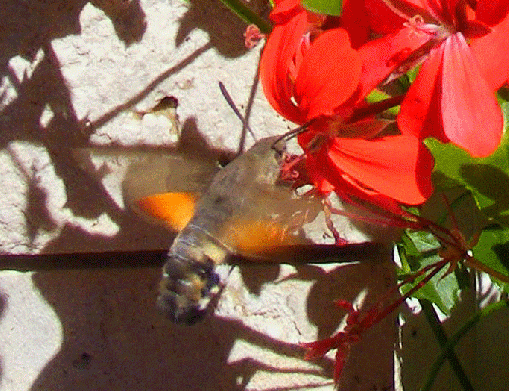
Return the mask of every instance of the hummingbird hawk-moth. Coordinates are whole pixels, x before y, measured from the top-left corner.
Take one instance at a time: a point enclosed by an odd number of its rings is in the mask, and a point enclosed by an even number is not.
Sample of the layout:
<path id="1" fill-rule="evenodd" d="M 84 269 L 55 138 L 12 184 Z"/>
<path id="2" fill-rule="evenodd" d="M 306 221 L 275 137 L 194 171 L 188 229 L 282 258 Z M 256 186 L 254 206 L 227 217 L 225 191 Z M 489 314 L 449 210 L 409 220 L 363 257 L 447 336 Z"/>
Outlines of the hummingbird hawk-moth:
<path id="1" fill-rule="evenodd" d="M 305 240 L 297 235 L 288 224 L 298 211 L 309 207 L 307 200 L 301 202 L 293 197 L 291 189 L 278 181 L 287 142 L 279 137 L 269 137 L 261 140 L 216 173 L 199 199 L 187 192 L 165 191 L 177 182 L 171 178 L 179 175 L 178 171 L 185 171 L 189 182 L 194 182 L 196 187 L 205 182 L 205 175 L 199 171 L 195 161 L 186 168 L 186 162 L 170 158 L 139 162 L 130 169 L 124 182 L 125 193 L 131 205 L 143 213 L 165 222 L 172 228 L 180 231 L 166 256 L 157 304 L 174 321 L 180 323 L 193 323 L 203 316 L 212 290 L 217 287 L 219 281 L 214 269 L 216 265 L 224 262 L 232 255 L 239 254 L 248 258 L 263 260 L 270 259 L 270 249 L 287 246 L 303 244 Z"/>
<path id="2" fill-rule="evenodd" d="M 249 259 L 282 262 L 295 261 L 302 253 L 311 256 L 338 255 L 340 251 L 354 255 L 358 249 L 363 250 L 359 245 L 348 246 L 347 250 L 332 246 L 309 246 L 310 242 L 300 234 L 301 224 L 316 214 L 323 204 L 316 198 L 296 197 L 291 187 L 280 180 L 281 166 L 285 157 L 288 139 L 305 129 L 305 126 L 285 135 L 269 137 L 259 140 L 248 150 L 216 172 L 212 164 L 205 165 L 196 160 L 181 161 L 170 156 L 142 161 L 131 167 L 124 181 L 124 194 L 129 204 L 142 213 L 164 222 L 170 227 L 179 232 L 169 250 L 163 268 L 157 304 L 174 322 L 192 324 L 202 318 L 205 313 L 213 291 L 218 287 L 219 280 L 214 267 L 237 255 Z M 245 120 L 238 111 L 224 86 L 220 83 L 221 92 L 236 114 L 252 134 Z M 203 190 L 201 196 L 189 193 L 189 185 L 196 190 Z M 182 189 L 178 189 L 180 183 L 187 183 Z"/>

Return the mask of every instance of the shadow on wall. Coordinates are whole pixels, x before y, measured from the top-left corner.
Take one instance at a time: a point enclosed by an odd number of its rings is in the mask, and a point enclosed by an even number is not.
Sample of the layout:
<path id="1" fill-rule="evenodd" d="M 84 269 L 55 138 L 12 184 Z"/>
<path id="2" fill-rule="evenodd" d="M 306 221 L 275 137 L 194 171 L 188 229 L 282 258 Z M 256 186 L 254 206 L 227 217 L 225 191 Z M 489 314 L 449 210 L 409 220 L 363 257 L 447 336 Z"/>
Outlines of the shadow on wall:
<path id="1" fill-rule="evenodd" d="M 0 8 L 0 76 L 9 88 L 3 90 L 4 103 L 0 123 L 0 148 L 6 148 L 28 183 L 26 219 L 29 240 L 33 240 L 37 230 L 51 230 L 55 225 L 50 216 L 46 202 L 47 194 L 38 185 L 36 172 L 25 172 L 13 151 L 8 150 L 11 141 L 24 141 L 46 149 L 57 174 L 63 181 L 66 188 L 68 205 L 77 216 L 96 216 L 112 208 L 111 200 L 105 197 L 106 191 L 99 185 L 92 184 L 73 163 L 69 147 L 85 145 L 94 129 L 86 127 L 77 117 L 72 104 L 71 95 L 61 71 L 59 62 L 51 44 L 53 39 L 80 33 L 79 16 L 87 1 L 68 0 L 24 2 L 5 0 Z M 138 0 L 127 2 L 98 0 L 91 3 L 104 11 L 111 20 L 120 39 L 127 45 L 140 40 L 145 32 L 145 15 Z M 10 62 L 16 56 L 36 64 L 30 75 L 19 78 Z M 46 127 L 41 126 L 42 113 L 48 108 L 54 113 Z M 8 94 L 16 97 L 8 100 Z"/>
<path id="2" fill-rule="evenodd" d="M 328 359 L 316 361 L 317 367 L 310 369 L 292 369 L 296 359 L 302 359 L 304 352 L 298 345 L 277 340 L 250 328 L 238 320 L 211 316 L 193 327 L 174 325 L 160 315 L 154 307 L 160 275 L 160 267 L 40 272 L 34 276 L 34 283 L 62 322 L 64 339 L 60 352 L 46 365 L 31 390 L 71 389 L 76 390 L 228 390 L 245 390 L 253 376 L 266 372 L 310 379 L 304 388 L 313 388 L 313 376 L 331 377 L 333 363 Z M 366 254 L 366 263 L 345 265 L 325 272 L 312 265 L 301 265 L 292 280 L 313 281 L 305 308 L 292 310 L 307 314 L 309 321 L 318 327 L 320 338 L 326 337 L 336 329 L 343 315 L 332 303 L 337 298 L 354 301 L 361 291 L 369 285 L 366 303 L 373 303 L 394 279 L 393 266 L 379 262 L 380 254 Z M 356 385 L 364 389 L 383 389 L 392 385 L 394 333 L 388 332 L 393 326 L 393 319 L 387 318 L 383 326 L 379 325 L 352 349 L 344 373 L 350 382 L 346 389 Z M 246 286 L 251 287 L 272 282 L 279 274 L 274 272 L 276 265 L 244 266 L 240 270 Z M 254 350 L 261 349 L 270 357 L 279 356 L 277 368 L 270 365 L 263 359 L 246 358 L 231 362 L 230 356 L 237 341 L 246 341 Z M 280 384 L 271 384 L 266 390 L 288 390 L 284 375 Z M 246 352 L 246 356 L 251 357 L 252 353 Z"/>
<path id="3" fill-rule="evenodd" d="M 51 146 L 63 137 L 68 141 L 78 141 L 81 136 L 82 126 L 76 117 L 70 98 L 70 94 L 60 70 L 58 61 L 51 47 L 52 40 L 74 34 L 80 34 L 79 15 L 87 1 L 66 0 L 21 2 L 10 0 L 2 1 L 0 12 L 0 22 L 2 26 L 0 33 L 0 76 L 5 77 L 16 90 L 17 97 L 8 104 L 2 111 L 3 118 L 0 130 L 0 141 L 3 148 L 10 140 L 23 140 L 37 142 Z M 145 32 L 145 15 L 138 0 L 126 2 L 122 1 L 95 0 L 91 3 L 103 10 L 111 20 L 118 36 L 126 45 L 139 41 Z M 19 80 L 8 62 L 17 55 L 33 64 L 41 49 L 45 56 L 33 71 L 32 77 Z M 43 134 L 39 121 L 43 110 L 47 104 L 56 115 L 49 127 L 50 131 Z"/>
<path id="4" fill-rule="evenodd" d="M 218 0 L 188 0 L 189 7 L 187 12 L 179 21 L 179 27 L 175 39 L 175 43 L 177 47 L 185 42 L 190 34 L 195 29 L 199 29 L 207 32 L 209 39 L 210 45 L 216 49 L 222 56 L 229 58 L 235 58 L 245 54 L 248 50 L 244 45 L 244 34 L 246 27 L 245 23 L 228 9 Z M 256 0 L 249 2 L 250 8 L 261 14 L 267 14 L 269 9 L 269 1 Z"/>
<path id="5" fill-rule="evenodd" d="M 507 326 L 509 322 L 509 308 L 504 308 L 491 314 L 479 322 L 462 337 L 455 346 L 454 351 L 467 377 L 475 390 L 505 391 L 509 388 L 509 370 L 506 351 L 509 344 L 509 332 Z M 401 361 L 401 382 L 405 390 L 421 389 L 425 384 L 432 371 L 432 366 L 438 358 L 441 352 L 440 346 L 424 314 L 412 315 L 409 309 L 402 310 L 405 323 L 401 328 L 401 348 L 398 353 Z M 441 324 L 450 340 L 466 323 L 479 313 L 480 302 L 486 302 L 484 297 L 475 297 L 476 292 L 464 290 L 461 295 L 459 302 L 452 311 L 450 317 Z M 439 391 L 464 389 L 458 379 L 448 360 L 444 361 L 437 374 L 431 389 Z M 493 285 L 490 290 L 485 293 L 487 298 L 495 293 Z M 494 302 L 490 298 L 487 302 Z"/>
<path id="6" fill-rule="evenodd" d="M 133 268 L 126 269 L 85 270 L 42 272 L 35 275 L 34 283 L 57 313 L 62 323 L 64 340 L 61 350 L 45 368 L 33 386 L 33 390 L 71 389 L 76 390 L 190 390 L 242 390 L 257 371 L 264 370 L 275 372 L 282 370 L 248 358 L 229 365 L 227 359 L 235 342 L 240 339 L 287 357 L 302 357 L 303 351 L 295 345 L 284 343 L 257 332 L 234 320 L 216 318 L 192 328 L 178 327 L 162 319 L 153 306 L 160 273 L 159 268 Z M 46 149 L 57 174 L 64 183 L 68 207 L 73 215 L 92 219 L 106 213 L 119 228 L 119 233 L 114 237 L 88 233 L 75 226 L 66 226 L 58 237 L 45 247 L 44 252 L 49 253 L 89 248 L 98 251 L 127 246 L 134 236 L 147 235 L 146 247 L 150 248 L 157 242 L 170 246 L 171 239 L 166 230 L 152 227 L 118 208 L 102 184 L 78 165 L 71 151 L 71 147 L 87 147 L 92 134 L 124 109 L 132 106 L 149 94 L 159 83 L 183 69 L 211 47 L 227 58 L 238 57 L 246 52 L 241 39 L 245 26 L 234 17 L 216 0 L 190 1 L 189 9 L 181 20 L 176 39 L 177 46 L 185 41 L 192 30 L 198 28 L 208 32 L 211 41 L 149 82 L 135 97 L 126 97 L 126 102 L 88 125 L 78 118 L 72 104 L 71 93 L 62 74 L 58 58 L 51 45 L 53 39 L 80 33 L 79 16 L 87 1 L 68 0 L 24 2 L 5 0 L 0 10 L 0 76 L 15 88 L 15 96 L 3 107 L 0 122 L 0 146 L 7 149 L 11 141 L 25 141 Z M 146 28 L 145 14 L 139 1 L 97 0 L 90 3 L 104 11 L 113 24 L 118 38 L 128 45 L 141 40 Z M 27 224 L 32 241 L 38 230 L 51 230 L 55 225 L 46 206 L 47 193 L 38 185 L 36 172 L 23 172 L 28 185 Z M 19 78 L 9 61 L 17 55 L 33 64 L 40 57 L 30 76 Z M 192 123 L 188 123 L 182 142 L 184 148 L 200 146 L 207 149 Z M 331 373 L 331 361 L 323 360 L 317 370 L 310 370 L 309 374 Z M 311 307 L 328 305 L 334 297 L 320 293 L 321 301 L 312 302 Z M 45 127 L 41 127 L 41 118 L 46 108 L 50 108 L 54 114 Z M 272 280 L 276 274 L 270 273 L 256 283 Z M 245 271 L 242 276 L 249 281 L 254 272 Z"/>
<path id="7" fill-rule="evenodd" d="M 244 359 L 229 365 L 227 360 L 235 342 L 240 339 L 253 345 L 286 357 L 301 358 L 304 352 L 296 345 L 275 340 L 244 325 L 240 321 L 211 317 L 199 324 L 191 327 L 174 325 L 157 313 L 154 305 L 157 286 L 160 276 L 160 268 L 138 268 L 85 271 L 64 271 L 48 273 L 39 273 L 34 277 L 35 283 L 56 312 L 62 323 L 64 340 L 60 351 L 44 369 L 33 386 L 32 390 L 70 389 L 81 390 L 243 390 L 253 375 L 262 369 L 275 373 L 293 373 L 287 369 L 274 368 L 253 359 Z M 331 373 L 331 363 L 324 359 L 317 369 L 295 371 L 295 374 L 321 375 Z"/>
<path id="8" fill-rule="evenodd" d="M 234 321 L 215 319 L 191 329 L 182 329 L 162 320 L 154 310 L 155 290 L 161 272 L 158 268 L 42 272 L 35 275 L 34 282 L 61 319 L 65 338 L 61 351 L 46 367 L 34 385 L 32 390 L 67 389 L 99 390 L 104 389 L 132 390 L 184 389 L 201 384 L 200 389 L 242 389 L 259 367 L 268 368 L 249 359 L 239 362 L 234 370 L 225 361 L 238 335 L 268 349 L 276 349 L 289 356 L 299 356 L 303 353 L 294 346 L 275 341 Z M 232 58 L 245 53 L 241 37 L 245 26 L 223 8 L 218 1 L 191 1 L 189 10 L 182 19 L 176 41 L 179 45 L 195 27 L 206 30 L 210 37 L 210 42 L 185 59 L 160 74 L 134 97 L 89 125 L 78 118 L 72 104 L 71 93 L 62 74 L 57 56 L 51 44 L 53 39 L 80 33 L 79 16 L 87 1 L 70 0 L 20 2 L 5 0 L 0 10 L 0 75 L 15 91 L 15 97 L 5 101 L 0 122 L 0 146 L 7 149 L 11 141 L 25 141 L 46 149 L 57 174 L 64 183 L 68 207 L 75 216 L 95 218 L 105 213 L 120 227 L 119 234 L 114 238 L 87 233 L 75 226 L 65 226 L 59 237 L 47 245 L 43 252 L 73 251 L 73 248 L 103 250 L 114 248 L 141 233 L 150 232 L 149 238 L 160 236 L 155 242 L 172 241 L 167 232 L 147 225 L 117 207 L 103 186 L 76 164 L 70 147 L 88 147 L 91 134 L 121 111 L 135 104 L 146 96 L 161 82 L 187 66 L 208 49 L 214 48 L 224 56 Z M 105 12 L 112 22 L 119 39 L 128 45 L 141 40 L 146 28 L 145 15 L 139 1 L 98 0 L 90 2 Z M 23 172 L 28 185 L 27 227 L 32 241 L 39 229 L 50 230 L 56 226 L 46 206 L 47 193 L 38 185 L 36 172 Z M 40 58 L 31 75 L 23 78 L 16 74 L 10 62 L 16 55 L 33 64 Z M 48 107 L 54 114 L 45 127 L 41 127 L 41 118 Z M 199 138 L 191 125 L 187 140 L 195 145 Z M 152 238 L 145 244 L 150 248 Z M 322 365 L 330 368 L 330 362 Z M 198 361 L 200 370 L 196 371 Z"/>
<path id="9" fill-rule="evenodd" d="M 192 1 L 180 25 L 177 43 L 185 41 L 187 34 L 195 28 L 203 29 L 209 32 L 211 41 L 159 75 L 146 85 L 136 96 L 127 98 L 125 102 L 91 123 L 78 118 L 72 104 L 71 93 L 62 74 L 57 56 L 51 45 L 53 39 L 80 33 L 79 16 L 87 1 L 69 0 L 23 2 L 6 0 L 0 9 L 0 77 L 14 92 L 3 89 L 1 97 L 0 147 L 7 150 L 27 181 L 29 206 L 26 215 L 29 236 L 32 241 L 37 231 L 50 229 L 56 225 L 51 219 L 45 202 L 47 195 L 37 182 L 37 172 L 26 172 L 14 153 L 7 148 L 12 141 L 23 141 L 45 148 L 49 153 L 52 165 L 66 188 L 67 206 L 76 217 L 95 218 L 105 213 L 120 227 L 120 235 L 124 235 L 122 230 L 134 231 L 141 230 L 131 218 L 126 219 L 124 211 L 119 210 L 102 185 L 81 169 L 72 155 L 71 147 L 88 147 L 90 137 L 98 129 L 124 110 L 134 105 L 148 95 L 159 83 L 183 69 L 211 47 L 228 57 L 235 57 L 245 53 L 242 39 L 217 39 L 222 30 L 241 37 L 245 26 L 223 8 L 219 0 Z M 90 3 L 105 12 L 112 22 L 119 39 L 128 45 L 141 40 L 146 29 L 145 13 L 138 0 L 95 0 Z M 9 61 L 17 56 L 36 64 L 29 77 L 19 77 Z M 80 234 L 75 227 L 65 227 L 63 241 L 74 238 L 80 241 Z M 48 108 L 54 114 L 45 126 L 41 127 L 41 117 Z M 56 243 L 51 243 L 45 251 L 59 251 Z M 108 249 L 108 244 L 92 245 L 91 249 Z M 141 223 L 142 232 L 151 229 Z M 90 240 L 90 244 L 102 238 L 95 237 Z"/>

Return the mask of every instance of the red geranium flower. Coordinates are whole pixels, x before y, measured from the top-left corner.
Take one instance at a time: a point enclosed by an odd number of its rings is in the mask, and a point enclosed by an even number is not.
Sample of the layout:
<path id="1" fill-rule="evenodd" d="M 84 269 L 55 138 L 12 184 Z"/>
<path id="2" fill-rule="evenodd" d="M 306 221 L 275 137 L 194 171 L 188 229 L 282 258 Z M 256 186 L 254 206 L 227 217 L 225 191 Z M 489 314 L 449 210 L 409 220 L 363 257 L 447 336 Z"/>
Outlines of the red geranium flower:
<path id="1" fill-rule="evenodd" d="M 420 61 L 425 60 L 415 81 L 410 88 L 401 106 L 398 123 L 402 132 L 423 138 L 431 136 L 445 142 L 451 142 L 465 149 L 474 157 L 488 156 L 499 146 L 503 128 L 503 117 L 494 92 L 502 86 L 509 77 L 509 13 L 509 2 L 505 0 L 483 0 L 477 1 L 455 0 L 366 0 L 367 9 L 376 7 L 376 15 L 372 15 L 371 23 L 374 28 L 379 24 L 379 30 L 386 32 L 391 27 L 384 21 L 399 18 L 399 23 L 393 24 L 397 31 L 369 43 L 400 63 L 403 72 Z M 408 50 L 408 43 L 397 44 L 393 38 L 395 34 L 407 36 L 409 40 L 425 40 L 424 44 L 402 59 L 397 56 L 403 50 Z M 384 66 L 375 61 L 376 66 Z"/>
<path id="2" fill-rule="evenodd" d="M 430 176 L 433 165 L 432 156 L 414 135 L 401 135 L 380 137 L 378 133 L 386 127 L 386 122 L 372 119 L 358 121 L 353 119 L 360 109 L 367 110 L 363 101 L 366 95 L 400 64 L 395 61 L 382 72 L 367 73 L 366 69 L 373 68 L 371 55 L 380 47 L 356 50 L 351 47 L 349 33 L 341 27 L 324 30 L 325 20 L 303 9 L 297 0 L 284 0 L 277 5 L 270 17 L 276 24 L 266 44 L 260 64 L 260 74 L 265 93 L 270 103 L 279 113 L 295 123 L 302 124 L 314 120 L 307 133 L 298 138 L 305 152 L 309 174 L 317 188 L 324 193 L 334 190 L 345 195 L 350 194 L 386 205 L 389 197 L 405 204 L 421 204 L 432 192 Z M 417 45 L 417 39 L 408 43 Z M 314 142 L 315 137 L 322 140 L 318 143 Z"/>
<path id="3" fill-rule="evenodd" d="M 324 193 L 334 190 L 346 200 L 352 196 L 367 199 L 399 215 L 399 208 L 386 197 L 405 204 L 419 204 L 423 202 L 431 195 L 433 189 L 430 179 L 433 166 L 433 158 L 425 146 L 415 137 L 408 135 L 393 135 L 371 139 L 355 138 L 327 137 L 323 145 L 316 150 L 306 142 L 313 137 L 313 132 L 308 132 L 298 138 L 306 153 L 307 170 L 317 189 Z M 369 127 L 366 122 L 373 122 L 377 120 L 368 120 L 356 125 Z"/>
<path id="4" fill-rule="evenodd" d="M 325 18 L 307 11 L 300 5 L 300 0 L 282 0 L 276 6 L 270 16 L 275 25 L 266 44 L 260 64 L 260 72 L 266 97 L 274 108 L 282 115 L 293 122 L 302 124 L 317 116 L 331 114 L 333 109 L 346 101 L 357 89 L 362 65 L 358 53 L 351 46 L 348 34 L 345 30 L 340 28 L 324 31 L 320 30 Z M 313 85 L 309 83 L 308 74 L 314 74 Z"/>

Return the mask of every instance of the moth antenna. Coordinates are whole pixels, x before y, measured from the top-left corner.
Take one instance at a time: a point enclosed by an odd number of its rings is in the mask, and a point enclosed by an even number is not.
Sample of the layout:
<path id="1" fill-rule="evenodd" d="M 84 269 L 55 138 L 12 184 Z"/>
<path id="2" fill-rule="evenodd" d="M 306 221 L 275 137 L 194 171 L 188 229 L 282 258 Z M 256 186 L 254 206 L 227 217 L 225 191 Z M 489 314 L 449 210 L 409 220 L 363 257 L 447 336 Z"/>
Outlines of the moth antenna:
<path id="1" fill-rule="evenodd" d="M 241 121 L 243 125 L 251 135 L 255 141 L 257 139 L 254 133 L 247 122 L 246 118 L 241 114 L 234 102 L 231 96 L 222 82 L 220 81 L 219 83 L 219 87 L 223 96 L 229 105 L 237 116 Z"/>

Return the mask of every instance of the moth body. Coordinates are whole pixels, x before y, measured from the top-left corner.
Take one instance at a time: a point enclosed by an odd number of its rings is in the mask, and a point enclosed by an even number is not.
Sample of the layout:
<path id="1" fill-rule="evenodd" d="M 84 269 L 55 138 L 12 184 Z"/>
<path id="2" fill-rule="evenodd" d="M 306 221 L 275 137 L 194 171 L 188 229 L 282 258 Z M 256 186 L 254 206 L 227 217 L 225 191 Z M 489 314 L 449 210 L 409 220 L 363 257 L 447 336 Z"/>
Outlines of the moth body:
<path id="1" fill-rule="evenodd" d="M 217 287 L 219 279 L 214 270 L 215 266 L 225 261 L 229 256 L 237 251 L 234 233 L 231 228 L 231 222 L 244 218 L 249 219 L 253 218 L 258 200 L 274 192 L 280 171 L 280 167 L 285 149 L 285 141 L 278 141 L 278 137 L 271 137 L 260 140 L 248 151 L 240 155 L 215 175 L 210 185 L 198 201 L 192 218 L 175 239 L 168 253 L 163 269 L 159 295 L 157 304 L 174 322 L 192 324 L 204 316 L 212 291 Z"/>

